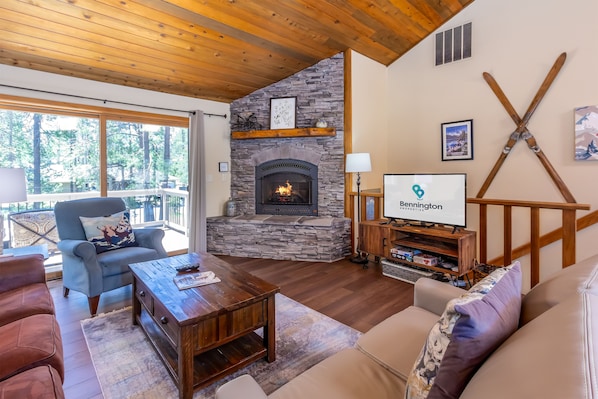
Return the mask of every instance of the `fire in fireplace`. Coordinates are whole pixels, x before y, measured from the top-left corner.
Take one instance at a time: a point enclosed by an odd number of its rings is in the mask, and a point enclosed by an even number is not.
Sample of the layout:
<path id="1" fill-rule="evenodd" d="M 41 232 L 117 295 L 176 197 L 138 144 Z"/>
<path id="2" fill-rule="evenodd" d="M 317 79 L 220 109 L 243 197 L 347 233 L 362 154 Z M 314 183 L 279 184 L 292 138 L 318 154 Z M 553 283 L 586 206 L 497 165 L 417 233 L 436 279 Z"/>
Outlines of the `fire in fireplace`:
<path id="1" fill-rule="evenodd" d="M 318 166 L 305 161 L 290 159 L 280 159 L 263 163 L 256 167 L 256 214 L 291 215 L 309 215 L 318 216 L 317 195 Z"/>

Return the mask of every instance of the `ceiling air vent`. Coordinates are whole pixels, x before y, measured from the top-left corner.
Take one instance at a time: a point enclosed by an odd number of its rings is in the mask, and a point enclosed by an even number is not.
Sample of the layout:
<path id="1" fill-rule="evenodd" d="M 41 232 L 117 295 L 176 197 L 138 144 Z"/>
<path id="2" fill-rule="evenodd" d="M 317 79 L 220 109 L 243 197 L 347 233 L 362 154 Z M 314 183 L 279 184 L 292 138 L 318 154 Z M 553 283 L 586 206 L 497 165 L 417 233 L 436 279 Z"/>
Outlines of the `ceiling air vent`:
<path id="1" fill-rule="evenodd" d="M 441 65 L 471 57 L 472 22 L 441 32 L 437 33 L 435 37 L 435 66 Z"/>

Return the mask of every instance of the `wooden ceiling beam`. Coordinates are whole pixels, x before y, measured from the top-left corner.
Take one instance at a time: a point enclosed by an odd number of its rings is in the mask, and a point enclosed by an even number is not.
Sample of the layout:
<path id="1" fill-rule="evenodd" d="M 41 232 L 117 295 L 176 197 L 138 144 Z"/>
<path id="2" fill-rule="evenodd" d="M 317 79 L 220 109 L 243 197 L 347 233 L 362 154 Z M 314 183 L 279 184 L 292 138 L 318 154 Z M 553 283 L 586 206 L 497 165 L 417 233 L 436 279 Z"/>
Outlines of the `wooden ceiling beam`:
<path id="1" fill-rule="evenodd" d="M 273 52 L 302 61 L 311 65 L 319 61 L 323 53 L 330 54 L 339 53 L 333 49 L 322 49 L 322 45 L 315 45 L 312 40 L 292 35 L 290 28 L 281 34 L 276 30 L 268 29 L 268 24 L 258 16 L 245 12 L 233 2 L 214 1 L 207 6 L 198 1 L 178 0 L 147 0 L 148 4 L 193 22 L 203 27 L 217 31 L 229 37 L 235 38 L 255 47 L 266 48 Z M 229 7 L 234 7 L 233 11 Z"/>

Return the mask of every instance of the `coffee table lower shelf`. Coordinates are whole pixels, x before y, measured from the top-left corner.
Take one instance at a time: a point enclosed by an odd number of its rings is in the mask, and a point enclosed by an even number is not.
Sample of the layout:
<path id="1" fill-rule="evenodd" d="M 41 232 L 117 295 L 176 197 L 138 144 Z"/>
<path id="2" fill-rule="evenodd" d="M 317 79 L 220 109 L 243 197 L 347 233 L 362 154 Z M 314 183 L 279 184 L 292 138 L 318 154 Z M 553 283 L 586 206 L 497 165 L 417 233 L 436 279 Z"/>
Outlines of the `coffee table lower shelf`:
<path id="1" fill-rule="evenodd" d="M 199 389 L 261 358 L 265 358 L 268 350 L 264 347 L 263 338 L 252 332 L 225 344 L 198 354 L 194 357 L 193 376 L 193 390 Z M 137 318 L 138 323 L 150 341 L 172 377 L 176 385 L 180 388 L 178 368 L 178 355 L 170 340 L 156 324 L 142 305 L 141 313 Z"/>

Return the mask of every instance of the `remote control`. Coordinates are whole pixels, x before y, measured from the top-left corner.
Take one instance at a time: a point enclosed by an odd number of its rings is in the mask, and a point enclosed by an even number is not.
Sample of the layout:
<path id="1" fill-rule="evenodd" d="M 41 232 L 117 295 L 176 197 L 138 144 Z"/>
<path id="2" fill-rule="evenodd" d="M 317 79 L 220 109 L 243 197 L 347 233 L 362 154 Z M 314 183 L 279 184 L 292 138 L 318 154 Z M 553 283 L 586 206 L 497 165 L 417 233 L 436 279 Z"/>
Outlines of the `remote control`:
<path id="1" fill-rule="evenodd" d="M 200 266 L 199 263 L 195 263 L 197 264 L 188 264 L 175 266 L 175 270 L 178 272 L 185 272 L 198 270 Z"/>

